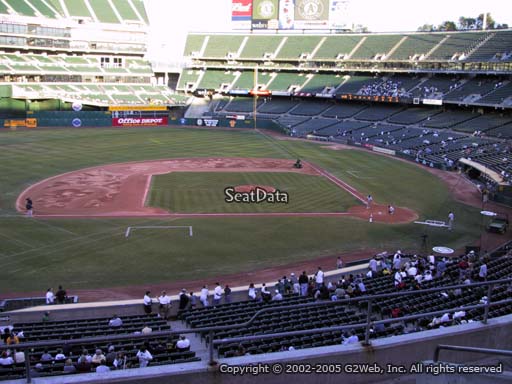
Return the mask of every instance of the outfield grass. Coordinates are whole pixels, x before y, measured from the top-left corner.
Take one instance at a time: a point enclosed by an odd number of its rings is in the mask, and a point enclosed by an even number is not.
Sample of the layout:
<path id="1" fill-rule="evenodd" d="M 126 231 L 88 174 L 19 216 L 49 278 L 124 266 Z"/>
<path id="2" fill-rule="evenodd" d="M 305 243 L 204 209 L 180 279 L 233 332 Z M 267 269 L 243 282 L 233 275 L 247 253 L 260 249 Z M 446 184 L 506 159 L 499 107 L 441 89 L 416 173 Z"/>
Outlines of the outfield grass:
<path id="1" fill-rule="evenodd" d="M 303 174 L 280 172 L 174 172 L 169 174 L 153 176 L 148 205 L 165 209 L 172 212 L 189 213 L 236 213 L 255 212 L 259 213 L 270 212 L 345 212 L 349 207 L 360 204 L 355 198 L 324 177 Z M 223 189 L 241 185 L 251 185 L 270 186 L 288 194 L 289 199 L 288 203 L 228 203 Z"/>
<path id="2" fill-rule="evenodd" d="M 275 142 L 252 131 L 239 132 L 160 128 L 139 129 L 69 129 L 13 131 L 0 132 L 0 262 L 2 266 L 0 292 L 45 291 L 49 286 L 64 285 L 69 289 L 121 286 L 201 278 L 210 279 L 221 274 L 265 268 L 361 248 L 374 248 L 386 250 L 419 248 L 422 234 L 429 234 L 429 246 L 442 245 L 457 248 L 473 241 L 480 236 L 481 220 L 478 210 L 456 202 L 450 196 L 450 192 L 443 183 L 420 167 L 363 151 L 335 151 L 324 149 L 319 144 L 303 142 Z M 447 213 L 452 209 L 456 216 L 456 229 L 451 232 L 437 228 L 428 228 L 413 224 L 401 225 L 383 225 L 346 217 L 334 218 L 200 218 L 174 220 L 168 219 L 64 219 L 44 220 L 19 217 L 15 209 L 15 201 L 20 192 L 33 183 L 64 172 L 107 163 L 183 157 L 208 157 L 212 156 L 247 157 L 300 158 L 314 163 L 349 183 L 364 194 L 371 193 L 377 202 L 409 207 L 417 211 L 422 219 L 446 220 Z M 126 227 L 136 225 L 193 225 L 194 238 L 181 231 L 136 231 L 127 240 L 124 236 Z"/>

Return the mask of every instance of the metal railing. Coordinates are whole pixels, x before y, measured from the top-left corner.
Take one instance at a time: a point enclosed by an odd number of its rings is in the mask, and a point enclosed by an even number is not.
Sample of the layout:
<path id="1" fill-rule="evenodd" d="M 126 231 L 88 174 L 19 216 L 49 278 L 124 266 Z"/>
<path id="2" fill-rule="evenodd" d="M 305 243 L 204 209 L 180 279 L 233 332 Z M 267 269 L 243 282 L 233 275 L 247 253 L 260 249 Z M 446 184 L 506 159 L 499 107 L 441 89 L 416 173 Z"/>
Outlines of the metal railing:
<path id="1" fill-rule="evenodd" d="M 478 353 L 492 355 L 512 356 L 512 351 L 508 350 L 496 349 L 492 349 L 476 347 L 471 347 L 450 345 L 438 344 L 435 350 L 434 357 L 434 362 L 439 362 L 439 357 L 441 350 Z"/>
<path id="2" fill-rule="evenodd" d="M 209 365 L 215 365 L 214 346 L 231 343 L 258 340 L 281 337 L 306 335 L 351 329 L 365 328 L 365 334 L 363 345 L 370 345 L 371 328 L 375 325 L 409 321 L 427 317 L 440 315 L 451 312 L 484 308 L 482 323 L 487 324 L 490 307 L 512 303 L 512 299 L 503 300 L 492 302 L 492 292 L 494 286 L 512 284 L 512 278 L 468 284 L 462 284 L 410 291 L 399 292 L 365 296 L 334 301 L 325 301 L 272 307 L 260 309 L 245 323 L 208 327 L 185 329 L 178 331 L 163 331 L 153 332 L 148 335 L 127 335 L 92 337 L 77 339 L 44 341 L 40 342 L 29 342 L 8 346 L 0 346 L 0 350 L 12 348 L 23 351 L 25 355 L 25 362 L 27 383 L 31 383 L 30 370 L 30 353 L 32 348 L 70 346 L 128 340 L 132 341 L 152 339 L 158 337 L 166 337 L 177 335 L 199 333 L 208 335 L 208 341 Z M 333 327 L 327 327 L 285 332 L 279 332 L 268 334 L 219 339 L 215 339 L 215 332 L 245 328 L 252 325 L 263 314 L 294 309 L 335 306 L 367 302 L 367 317 L 364 323 L 351 324 Z M 487 287 L 487 303 L 420 313 L 417 314 L 375 321 L 371 320 L 372 309 L 373 303 L 377 300 L 408 296 L 419 295 L 456 289 L 471 289 L 480 287 Z M 108 328 L 107 322 L 104 327 Z"/>

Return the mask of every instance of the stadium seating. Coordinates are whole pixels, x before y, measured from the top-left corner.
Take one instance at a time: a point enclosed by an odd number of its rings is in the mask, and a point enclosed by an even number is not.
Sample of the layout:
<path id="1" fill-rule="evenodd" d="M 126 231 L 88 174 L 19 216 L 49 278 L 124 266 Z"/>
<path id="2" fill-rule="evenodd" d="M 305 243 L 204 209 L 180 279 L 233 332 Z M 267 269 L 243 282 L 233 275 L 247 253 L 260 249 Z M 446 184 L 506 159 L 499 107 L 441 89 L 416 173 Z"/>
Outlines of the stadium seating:
<path id="1" fill-rule="evenodd" d="M 363 38 L 360 36 L 354 36 L 349 35 L 345 36 L 336 36 L 326 37 L 322 44 L 314 55 L 314 59 L 325 60 L 331 60 L 348 57 L 352 51 L 361 40 Z"/>
<path id="2" fill-rule="evenodd" d="M 499 82 L 495 90 L 491 92 L 479 100 L 479 103 L 483 104 L 492 105 L 498 105 L 503 104 L 506 100 L 508 103 L 506 104 L 510 105 L 512 104 L 511 100 L 512 90 L 512 82 L 510 82 L 501 86 Z"/>
<path id="3" fill-rule="evenodd" d="M 396 50 L 387 58 L 390 60 L 420 60 L 426 57 L 427 53 L 443 40 L 445 36 L 441 34 L 433 34 L 424 33 L 418 34 L 406 35 L 406 40 L 400 44 Z"/>
<path id="4" fill-rule="evenodd" d="M 136 356 L 140 346 L 144 343 L 153 354 L 153 359 L 149 365 L 173 364 L 191 362 L 200 360 L 192 350 L 178 351 L 175 346 L 178 336 L 149 335 L 143 340 L 134 341 L 129 339 L 131 334 L 138 333 L 146 326 L 150 327 L 153 332 L 170 330 L 168 323 L 156 315 L 133 315 L 122 317 L 123 324 L 119 327 L 109 327 L 109 318 L 97 318 L 33 323 L 17 323 L 12 325 L 15 332 L 23 331 L 24 337 L 20 342 L 41 342 L 41 347 L 32 348 L 30 352 L 32 363 L 39 362 L 44 351 L 55 357 L 59 350 L 64 350 L 67 358 L 71 358 L 74 365 L 84 349 L 93 352 L 97 349 L 101 349 L 105 355 L 111 345 L 117 353 L 123 351 L 126 357 L 126 368 L 134 368 L 139 366 L 138 360 Z M 25 364 L 16 364 L 12 366 L 0 366 L 0 380 L 6 380 L 25 377 Z M 68 374 L 63 371 L 64 361 L 52 360 L 43 362 L 42 376 L 50 376 Z M 113 335 L 120 336 L 127 335 L 121 340 L 106 342 L 83 342 L 72 346 L 67 344 L 73 341 L 90 337 L 109 336 Z M 45 347 L 44 341 L 54 341 L 61 340 L 63 345 L 57 347 Z"/>
<path id="5" fill-rule="evenodd" d="M 316 46 L 320 43 L 321 37 L 317 36 L 288 36 L 286 39 L 286 42 L 282 47 L 276 56 L 276 59 L 298 59 L 302 57 L 307 58 L 312 54 Z"/>
<path id="6" fill-rule="evenodd" d="M 350 58 L 353 59 L 363 59 L 370 60 L 377 59 L 381 60 L 385 58 L 388 52 L 403 38 L 399 35 L 368 35 L 361 45 L 357 49 L 354 53 Z"/>
<path id="7" fill-rule="evenodd" d="M 464 122 L 472 119 L 476 116 L 469 112 L 463 111 L 456 111 L 446 111 L 442 112 L 423 122 L 422 125 L 433 128 L 447 128 Z"/>
<path id="8" fill-rule="evenodd" d="M 499 33 L 493 33 L 485 43 L 470 53 L 469 59 L 476 61 L 511 61 L 512 47 L 512 31 L 503 31 Z"/>
<path id="9" fill-rule="evenodd" d="M 487 94 L 495 89 L 498 82 L 499 81 L 495 79 L 479 78 L 475 78 L 469 80 L 461 86 L 455 89 L 444 96 L 443 100 L 449 101 L 462 102 L 466 100 L 474 101 Z"/>
<path id="10" fill-rule="evenodd" d="M 219 305 L 215 307 L 193 309 L 182 312 L 180 316 L 191 328 L 199 328 L 211 326 L 242 324 L 247 321 L 259 310 L 265 308 L 281 307 L 285 308 L 260 315 L 254 323 L 247 327 L 215 332 L 215 339 L 221 339 L 269 333 L 274 333 L 353 324 L 364 322 L 367 316 L 362 309 L 366 307 L 366 302 L 360 301 L 353 304 L 301 307 L 294 306 L 313 302 L 313 298 L 289 295 L 280 301 L 261 302 L 256 300 Z M 373 301 L 371 318 L 375 320 L 391 318 L 398 307 L 403 315 L 419 314 L 430 311 L 440 311 L 462 306 L 478 304 L 487 291 L 485 288 L 463 289 L 463 294 L 459 295 L 449 290 L 445 292 L 421 293 L 412 296 L 383 298 Z M 258 341 L 243 341 L 242 345 L 248 354 L 257 354 L 281 351 L 289 348 L 300 349 L 329 345 L 341 344 L 342 332 L 320 332 L 309 336 L 284 336 Z M 422 318 L 405 324 L 394 324 L 372 333 L 372 338 L 383 337 L 404 333 L 413 329 L 417 331 L 431 327 L 432 318 Z M 421 283 L 421 288 L 434 288 L 459 284 L 458 258 L 449 261 L 442 276 Z M 391 293 L 397 291 L 392 274 L 363 279 L 367 295 Z M 489 280 L 507 277 L 512 271 L 512 260 L 507 256 L 487 261 Z M 220 356 L 231 357 L 235 355 L 240 343 L 219 345 L 218 352 Z M 491 317 L 512 313 L 512 305 L 504 305 L 493 308 L 489 313 Z M 497 300 L 509 297 L 508 286 L 496 286 L 493 291 L 493 297 Z M 464 320 L 482 320 L 483 310 L 470 310 L 465 315 Z M 476 279 L 481 261 L 476 261 L 471 278 Z M 363 337 L 363 329 L 354 329 L 360 341 Z M 413 278 L 406 277 L 406 286 L 413 287 Z M 443 324 L 443 326 L 458 324 L 456 320 Z M 202 335 L 209 342 L 206 333 Z"/>
<path id="11" fill-rule="evenodd" d="M 209 58 L 226 58 L 230 54 L 236 54 L 244 38 L 242 36 L 230 35 L 214 35 L 209 37 L 208 42 L 204 51 L 203 56 Z"/>
<path id="12" fill-rule="evenodd" d="M 409 108 L 405 110 L 395 114 L 389 117 L 388 121 L 392 123 L 408 125 L 411 124 L 416 124 L 427 119 L 427 118 L 431 117 L 440 112 L 441 111 L 433 109 L 417 108 Z"/>
<path id="13" fill-rule="evenodd" d="M 295 87 L 296 89 L 300 89 L 307 79 L 305 74 L 292 73 L 280 72 L 275 75 L 275 76 L 267 85 L 267 89 L 274 91 L 282 91 L 286 92 L 291 90 L 292 87 Z"/>
<path id="14" fill-rule="evenodd" d="M 310 75 L 310 79 L 301 87 L 301 92 L 312 93 L 310 94 L 322 93 L 327 87 L 332 89 L 330 93 L 340 84 L 342 80 L 339 75 L 321 74 L 313 74 L 315 75 Z"/>
<path id="15" fill-rule="evenodd" d="M 283 37 L 279 36 L 259 36 L 250 36 L 249 37 L 241 53 L 240 54 L 240 58 L 245 59 L 260 59 L 264 58 L 265 54 L 272 56 L 275 52 L 282 41 Z"/>
<path id="16" fill-rule="evenodd" d="M 463 33 L 455 33 L 447 34 L 447 38 L 432 52 L 428 55 L 428 59 L 432 60 L 436 59 L 441 60 L 461 60 L 466 57 L 461 55 L 466 54 L 472 49 L 481 41 L 487 37 L 487 33 L 483 32 L 465 32 Z"/>
<path id="17" fill-rule="evenodd" d="M 371 108 L 366 109 L 357 114 L 355 117 L 357 120 L 374 121 L 378 121 L 385 120 L 389 117 L 399 112 L 403 109 L 401 106 L 376 105 Z"/>

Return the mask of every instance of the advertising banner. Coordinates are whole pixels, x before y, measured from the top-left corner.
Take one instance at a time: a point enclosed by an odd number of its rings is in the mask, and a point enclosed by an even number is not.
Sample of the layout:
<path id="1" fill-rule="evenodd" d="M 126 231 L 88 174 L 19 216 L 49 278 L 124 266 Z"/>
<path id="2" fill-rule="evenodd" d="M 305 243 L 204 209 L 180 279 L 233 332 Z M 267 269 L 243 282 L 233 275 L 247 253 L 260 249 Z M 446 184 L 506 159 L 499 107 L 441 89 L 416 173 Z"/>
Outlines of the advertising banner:
<path id="1" fill-rule="evenodd" d="M 279 29 L 294 29 L 294 11 L 295 3 L 294 5 L 295 0 L 279 0 Z"/>
<path id="2" fill-rule="evenodd" d="M 112 127 L 138 126 L 164 126 L 168 125 L 168 117 L 163 116 L 161 117 L 130 117 L 112 118 Z"/>
<path id="3" fill-rule="evenodd" d="M 329 18 L 330 0 L 295 0 L 294 21 L 294 29 L 329 29 Z"/>
<path id="4" fill-rule="evenodd" d="M 252 0 L 232 0 L 232 23 L 233 29 L 251 29 L 252 9 Z"/>
<path id="5" fill-rule="evenodd" d="M 278 0 L 253 0 L 252 15 L 252 29 L 278 29 Z"/>
<path id="6" fill-rule="evenodd" d="M 348 13 L 348 0 L 331 0 L 330 15 L 329 14 L 330 26 L 331 29 L 342 29 L 342 30 L 350 28 L 350 17 Z"/>

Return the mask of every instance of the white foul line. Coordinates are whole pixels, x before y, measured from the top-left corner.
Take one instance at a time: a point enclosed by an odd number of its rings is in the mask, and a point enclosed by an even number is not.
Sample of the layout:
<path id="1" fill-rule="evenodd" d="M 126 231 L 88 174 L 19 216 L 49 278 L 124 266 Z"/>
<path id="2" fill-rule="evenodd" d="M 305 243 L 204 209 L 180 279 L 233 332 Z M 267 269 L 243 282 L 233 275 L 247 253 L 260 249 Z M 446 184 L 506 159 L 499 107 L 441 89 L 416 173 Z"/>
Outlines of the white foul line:
<path id="1" fill-rule="evenodd" d="M 189 230 L 189 236 L 193 238 L 193 227 L 191 226 L 128 226 L 125 233 L 125 238 L 128 238 L 132 230 L 137 229 L 171 229 L 188 228 Z"/>

